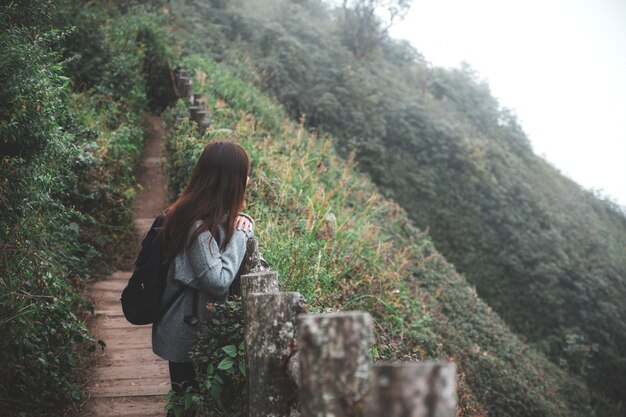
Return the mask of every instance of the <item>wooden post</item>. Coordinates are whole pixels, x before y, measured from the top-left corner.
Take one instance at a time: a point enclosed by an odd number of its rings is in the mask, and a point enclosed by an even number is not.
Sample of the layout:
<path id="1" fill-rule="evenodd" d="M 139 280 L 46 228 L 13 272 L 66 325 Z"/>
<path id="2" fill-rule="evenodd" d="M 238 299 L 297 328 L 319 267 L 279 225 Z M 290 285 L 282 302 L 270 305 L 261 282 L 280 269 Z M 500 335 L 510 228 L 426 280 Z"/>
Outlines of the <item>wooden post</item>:
<path id="1" fill-rule="evenodd" d="M 255 237 L 251 237 L 253 238 L 248 239 L 247 244 L 246 254 L 240 272 L 242 276 L 248 273 L 266 271 L 270 269 L 268 264 L 263 258 L 261 253 L 258 247 L 258 241 Z"/>
<path id="2" fill-rule="evenodd" d="M 181 98 L 187 97 L 185 93 L 186 93 L 186 84 L 191 81 L 188 76 L 184 76 L 180 75 L 178 79 L 178 85 L 177 85 L 179 93 Z"/>
<path id="3" fill-rule="evenodd" d="M 298 293 L 291 292 L 283 293 L 249 293 L 244 300 L 244 313 L 247 368 L 248 417 L 288 417 L 297 403 L 297 388 L 294 382 L 288 374 L 288 363 L 295 350 L 296 317 L 305 312 L 303 297 Z"/>
<path id="4" fill-rule="evenodd" d="M 372 318 L 368 313 L 356 312 L 337 313 L 299 316 L 298 353 L 300 360 L 300 404 L 302 417 L 346 417 L 361 416 L 364 398 L 369 388 L 369 372 L 372 360 L 370 352 L 374 339 Z"/>
<path id="5" fill-rule="evenodd" d="M 193 83 L 191 79 L 186 77 L 180 77 L 179 80 L 179 90 L 181 97 L 187 99 L 191 99 L 192 89 L 192 87 Z"/>
<path id="6" fill-rule="evenodd" d="M 248 294 L 255 293 L 275 293 L 279 292 L 278 275 L 276 271 L 262 271 L 243 275 L 241 277 L 241 295 L 244 302 L 244 309 L 245 307 L 245 301 Z"/>
<path id="7" fill-rule="evenodd" d="M 372 370 L 371 379 L 371 388 L 366 404 L 364 417 L 454 417 L 456 413 L 456 368 L 454 362 L 427 361 L 416 363 L 392 363 L 375 365 Z"/>
<path id="8" fill-rule="evenodd" d="M 246 252 L 238 273 L 229 290 L 229 295 L 241 296 L 241 276 L 253 272 L 264 271 L 269 270 L 269 267 L 262 257 L 258 249 L 258 240 L 254 237 L 250 237 L 246 243 Z M 276 283 L 275 292 L 278 292 L 278 282 L 276 278 Z M 251 292 L 265 292 L 263 291 L 248 291 Z"/>
<path id="9" fill-rule="evenodd" d="M 201 110 L 206 110 L 206 106 L 204 102 L 202 102 L 202 94 L 198 93 L 194 93 L 192 96 L 192 105 L 197 106 L 201 108 Z"/>
<path id="10" fill-rule="evenodd" d="M 211 121 L 211 113 L 203 110 L 202 110 L 198 112 L 197 113 L 197 117 L 198 121 L 197 121 L 200 134 L 203 134 L 206 130 L 206 129 L 210 127 Z"/>
<path id="11" fill-rule="evenodd" d="M 201 111 L 200 107 L 196 106 L 189 106 L 188 108 L 190 116 L 190 119 L 198 124 L 199 124 L 198 121 L 197 115 L 199 111 Z"/>

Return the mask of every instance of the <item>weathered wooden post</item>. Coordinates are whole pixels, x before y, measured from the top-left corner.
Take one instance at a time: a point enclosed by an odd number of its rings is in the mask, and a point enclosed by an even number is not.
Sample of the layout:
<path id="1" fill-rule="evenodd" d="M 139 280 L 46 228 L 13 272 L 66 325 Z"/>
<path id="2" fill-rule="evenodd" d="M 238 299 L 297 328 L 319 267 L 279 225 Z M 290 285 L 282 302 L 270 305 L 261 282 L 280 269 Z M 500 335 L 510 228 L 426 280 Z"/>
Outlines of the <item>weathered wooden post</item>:
<path id="1" fill-rule="evenodd" d="M 367 399 L 364 413 L 364 417 L 454 417 L 456 413 L 456 367 L 453 362 L 428 361 L 415 363 L 399 363 L 377 364 L 372 368 L 370 393 Z"/>
<path id="2" fill-rule="evenodd" d="M 203 110 L 202 110 L 197 113 L 197 121 L 198 127 L 200 134 L 203 134 L 211 125 L 211 113 L 207 111 Z"/>
<path id="3" fill-rule="evenodd" d="M 179 76 L 178 83 L 178 90 L 181 98 L 191 99 L 192 89 L 192 81 L 189 77 L 185 76 Z"/>
<path id="4" fill-rule="evenodd" d="M 210 126 L 211 117 L 209 112 L 205 111 L 202 107 L 198 105 L 188 107 L 190 114 L 190 119 L 196 123 L 198 127 L 200 134 L 203 134 L 206 129 Z"/>
<path id="5" fill-rule="evenodd" d="M 179 75 L 177 81 L 177 87 L 181 98 L 185 96 L 182 93 L 184 86 L 184 85 L 189 79 L 189 78 L 186 74 L 184 75 Z"/>
<path id="6" fill-rule="evenodd" d="M 364 398 L 369 389 L 369 373 L 372 361 L 370 352 L 374 339 L 372 318 L 368 313 L 356 312 L 330 313 L 329 314 L 305 315 L 299 317 L 298 343 L 298 352 L 300 363 L 300 408 L 302 417 L 348 417 L 361 416 Z"/>
<path id="7" fill-rule="evenodd" d="M 198 113 L 201 111 L 201 108 L 197 106 L 190 106 L 188 107 L 189 113 L 189 117 L 191 121 L 195 122 L 198 126 L 199 127 Z"/>
<path id="8" fill-rule="evenodd" d="M 249 293 L 244 299 L 244 311 L 245 333 L 247 367 L 248 417 L 288 417 L 296 404 L 298 397 L 296 385 L 288 373 L 288 363 L 295 351 L 296 324 L 297 316 L 305 312 L 304 301 L 301 295 L 295 292 L 282 292 L 278 293 Z"/>
<path id="9" fill-rule="evenodd" d="M 261 271 L 242 275 L 241 278 L 241 296 L 244 301 L 244 309 L 245 307 L 245 301 L 248 294 L 255 293 L 275 293 L 279 292 L 278 275 L 276 271 Z"/>
<path id="10" fill-rule="evenodd" d="M 254 237 L 252 237 L 247 240 L 246 252 L 238 273 L 229 290 L 230 295 L 242 296 L 241 283 L 241 276 L 252 272 L 269 271 L 269 267 L 262 257 L 258 247 L 258 240 Z M 277 275 L 273 278 L 275 281 L 275 292 L 278 292 L 278 279 Z M 251 292 L 266 292 L 262 290 L 255 290 L 257 287 L 253 287 Z M 253 283 L 249 285 L 254 285 Z"/>
<path id="11" fill-rule="evenodd" d="M 258 241 L 255 237 L 251 237 L 253 238 L 248 239 L 246 252 L 242 266 L 239 272 L 243 275 L 253 272 L 265 271 L 270 269 L 268 264 L 263 258 L 261 253 L 258 247 Z"/>
<path id="12" fill-rule="evenodd" d="M 198 93 L 193 93 L 192 97 L 192 101 L 191 103 L 192 105 L 200 107 L 202 110 L 206 110 L 206 106 L 205 105 L 202 101 L 202 94 Z"/>

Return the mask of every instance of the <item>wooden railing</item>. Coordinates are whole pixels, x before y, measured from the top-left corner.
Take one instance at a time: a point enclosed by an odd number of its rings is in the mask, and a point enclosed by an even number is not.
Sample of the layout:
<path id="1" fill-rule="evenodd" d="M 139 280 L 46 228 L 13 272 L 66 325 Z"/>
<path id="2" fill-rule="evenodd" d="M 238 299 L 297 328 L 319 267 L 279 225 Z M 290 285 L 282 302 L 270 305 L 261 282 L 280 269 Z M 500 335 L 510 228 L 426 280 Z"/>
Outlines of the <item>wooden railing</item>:
<path id="1" fill-rule="evenodd" d="M 373 319 L 366 312 L 344 312 L 321 314 L 306 314 L 303 297 L 298 292 L 280 292 L 277 272 L 267 269 L 241 275 L 241 293 L 243 301 L 247 369 L 248 417 L 291 417 L 299 415 L 305 417 L 331 416 L 338 417 L 454 417 L 456 408 L 455 365 L 451 362 L 434 361 L 372 364 L 371 349 L 374 343 Z"/>
<path id="2" fill-rule="evenodd" d="M 193 82 L 187 71 L 183 70 L 179 70 L 177 73 L 176 86 L 179 97 L 187 99 L 190 103 L 189 110 L 189 119 L 197 124 L 200 134 L 203 134 L 205 130 L 209 128 L 211 124 L 211 114 L 206 109 L 206 102 L 202 95 L 193 93 Z"/>

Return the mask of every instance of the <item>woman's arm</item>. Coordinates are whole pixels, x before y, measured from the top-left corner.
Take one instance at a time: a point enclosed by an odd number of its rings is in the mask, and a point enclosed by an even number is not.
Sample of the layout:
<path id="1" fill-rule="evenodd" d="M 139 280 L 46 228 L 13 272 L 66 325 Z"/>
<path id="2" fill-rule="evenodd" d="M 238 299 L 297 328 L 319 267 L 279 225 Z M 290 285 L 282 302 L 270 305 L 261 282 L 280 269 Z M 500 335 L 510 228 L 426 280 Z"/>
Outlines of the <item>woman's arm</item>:
<path id="1" fill-rule="evenodd" d="M 235 229 L 231 239 L 221 253 L 216 240 L 211 238 L 210 232 L 206 231 L 199 235 L 187 250 L 187 255 L 193 271 L 193 276 L 190 281 L 185 283 L 187 285 L 220 298 L 226 294 L 239 269 L 245 255 L 247 239 L 252 236 L 252 232 L 243 231 Z"/>

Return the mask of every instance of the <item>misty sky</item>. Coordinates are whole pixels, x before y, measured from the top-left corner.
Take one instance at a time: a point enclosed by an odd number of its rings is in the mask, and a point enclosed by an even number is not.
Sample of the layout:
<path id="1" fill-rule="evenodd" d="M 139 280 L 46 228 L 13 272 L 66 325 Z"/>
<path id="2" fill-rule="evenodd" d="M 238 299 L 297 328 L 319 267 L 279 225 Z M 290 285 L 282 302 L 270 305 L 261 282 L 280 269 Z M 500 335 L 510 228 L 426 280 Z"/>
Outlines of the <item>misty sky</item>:
<path id="1" fill-rule="evenodd" d="M 487 81 L 501 105 L 514 109 L 537 154 L 542 155 L 562 172 L 588 189 L 599 189 L 621 205 L 626 207 L 626 0 L 528 0 L 522 1 L 500 0 L 413 0 L 412 8 L 404 21 L 391 29 L 391 37 L 409 40 L 434 66 L 456 67 L 465 60 Z"/>

